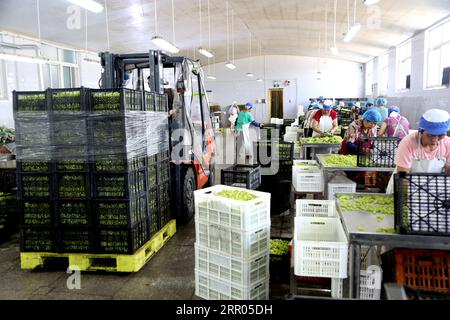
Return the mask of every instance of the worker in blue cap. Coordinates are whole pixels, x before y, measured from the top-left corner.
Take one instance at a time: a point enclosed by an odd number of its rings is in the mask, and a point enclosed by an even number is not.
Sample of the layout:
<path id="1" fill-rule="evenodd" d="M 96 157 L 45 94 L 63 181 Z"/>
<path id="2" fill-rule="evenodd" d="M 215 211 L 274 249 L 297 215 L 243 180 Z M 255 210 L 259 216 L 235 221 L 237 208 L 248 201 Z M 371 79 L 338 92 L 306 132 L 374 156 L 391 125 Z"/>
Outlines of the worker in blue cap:
<path id="1" fill-rule="evenodd" d="M 361 146 L 361 139 L 364 138 L 377 137 L 377 123 L 381 121 L 381 116 L 379 112 L 375 108 L 371 108 L 364 113 L 361 119 L 352 122 L 349 126 L 343 139 L 339 153 L 344 155 L 351 154 L 355 155 L 358 154 L 359 147 L 365 148 L 365 146 Z"/>
<path id="2" fill-rule="evenodd" d="M 395 137 L 401 139 L 408 135 L 409 131 L 409 123 L 408 119 L 400 114 L 400 108 L 396 106 L 392 106 L 388 109 L 389 117 L 385 119 L 378 133 L 379 136 L 382 136 L 386 134 L 387 137 Z"/>
<path id="3" fill-rule="evenodd" d="M 323 104 L 322 110 L 320 110 L 314 115 L 312 123 L 313 134 L 312 135 L 313 137 L 328 133 L 334 134 L 336 130 L 338 125 L 337 118 L 338 116 L 336 111 L 332 110 L 333 102 L 330 100 L 325 100 Z"/>
<path id="4" fill-rule="evenodd" d="M 423 114 L 419 121 L 419 128 L 417 132 L 409 134 L 400 141 L 395 160 L 396 168 L 394 172 L 419 173 L 450 173 L 450 138 L 446 135 L 450 128 L 450 116 L 447 111 L 439 109 L 430 109 Z M 394 193 L 393 174 L 386 190 L 386 193 Z"/>
<path id="5" fill-rule="evenodd" d="M 313 133 L 312 125 L 313 119 L 315 115 L 322 106 L 317 102 L 313 102 L 310 107 L 310 108 L 305 115 L 305 120 L 303 124 L 304 133 L 304 137 L 311 137 Z"/>
<path id="6" fill-rule="evenodd" d="M 387 103 L 387 99 L 386 99 L 382 97 L 378 97 L 375 102 L 375 105 L 381 116 L 381 119 L 379 123 L 377 124 L 381 127 L 382 124 L 387 117 L 388 119 L 388 110 L 386 107 Z"/>
<path id="7" fill-rule="evenodd" d="M 251 102 L 247 102 L 243 111 L 239 112 L 236 123 L 236 130 L 239 135 L 240 139 L 238 139 L 241 143 L 237 144 L 240 146 L 243 141 L 245 152 L 246 158 L 247 160 L 251 157 L 252 153 L 252 142 L 250 136 L 250 125 L 261 128 L 264 126 L 262 124 L 255 121 L 253 116 L 251 113 L 254 107 Z"/>

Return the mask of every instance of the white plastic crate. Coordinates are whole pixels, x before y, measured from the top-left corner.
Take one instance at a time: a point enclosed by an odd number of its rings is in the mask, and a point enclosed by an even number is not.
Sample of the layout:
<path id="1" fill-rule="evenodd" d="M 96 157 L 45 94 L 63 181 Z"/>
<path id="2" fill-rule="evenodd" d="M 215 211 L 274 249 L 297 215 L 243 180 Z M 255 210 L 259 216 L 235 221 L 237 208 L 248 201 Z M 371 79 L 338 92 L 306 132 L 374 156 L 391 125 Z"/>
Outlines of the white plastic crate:
<path id="1" fill-rule="evenodd" d="M 294 160 L 293 163 L 294 168 L 296 166 L 301 168 L 316 167 L 318 168 L 319 166 L 318 162 L 315 160 Z M 299 165 L 302 164 L 304 165 Z"/>
<path id="2" fill-rule="evenodd" d="M 232 257 L 229 255 L 225 255 L 197 244 L 195 246 L 195 269 L 204 273 L 215 277 L 221 280 L 244 287 L 250 286 L 259 283 L 263 280 L 269 280 L 269 252 L 251 259 L 244 259 Z"/>
<path id="3" fill-rule="evenodd" d="M 250 259 L 256 256 L 269 252 L 270 248 L 270 224 L 253 230 L 254 231 L 245 231 L 223 227 L 219 225 L 209 223 L 195 218 L 196 242 L 200 245 L 217 251 L 222 254 L 228 254 L 234 257 L 245 259 Z"/>
<path id="4" fill-rule="evenodd" d="M 294 133 L 294 132 L 292 133 L 288 133 L 284 134 L 283 139 L 286 142 L 293 142 L 298 141 L 298 133 Z"/>
<path id="5" fill-rule="evenodd" d="M 285 132 L 288 133 L 293 133 L 298 134 L 296 133 L 300 132 L 301 128 L 297 126 L 286 126 L 285 128 Z"/>
<path id="6" fill-rule="evenodd" d="M 296 216 L 317 217 L 337 217 L 335 206 L 335 201 L 331 200 L 318 200 L 300 199 L 296 199 Z"/>
<path id="7" fill-rule="evenodd" d="M 371 274 L 367 274 L 367 271 L 361 270 L 360 277 L 360 293 L 359 300 L 380 300 L 381 292 L 381 286 L 382 278 L 375 277 Z M 339 299 L 343 298 L 343 279 L 333 278 L 331 284 L 331 294 L 332 298 Z M 369 287 L 368 283 L 371 283 L 371 286 Z"/>
<path id="8" fill-rule="evenodd" d="M 269 300 L 269 281 L 265 280 L 251 286 L 244 287 L 220 280 L 213 276 L 204 273 L 198 270 L 195 270 L 195 294 L 199 297 L 208 300 Z"/>
<path id="9" fill-rule="evenodd" d="M 200 220 L 226 227 L 248 231 L 270 224 L 270 200 L 271 194 L 268 193 L 222 185 L 217 185 L 212 187 L 194 191 L 195 203 L 195 216 Z M 239 201 L 215 195 L 222 190 L 242 190 L 257 196 L 257 198 L 249 201 Z"/>
<path id="10" fill-rule="evenodd" d="M 294 188 L 297 192 L 323 192 L 324 187 L 323 180 L 323 174 L 320 169 L 316 167 L 295 166 L 295 164 L 292 168 L 292 181 Z"/>
<path id="11" fill-rule="evenodd" d="M 347 278 L 348 248 L 348 241 L 339 218 L 298 217 L 295 217 L 294 236 L 294 253 L 295 257 L 294 270 L 295 274 L 301 276 L 317 277 L 340 278 Z"/>
<path id="12" fill-rule="evenodd" d="M 356 193 L 356 190 L 357 184 L 353 181 L 344 176 L 338 176 L 334 178 L 328 183 L 328 200 L 334 200 L 336 199 L 335 195 L 339 193 Z"/>

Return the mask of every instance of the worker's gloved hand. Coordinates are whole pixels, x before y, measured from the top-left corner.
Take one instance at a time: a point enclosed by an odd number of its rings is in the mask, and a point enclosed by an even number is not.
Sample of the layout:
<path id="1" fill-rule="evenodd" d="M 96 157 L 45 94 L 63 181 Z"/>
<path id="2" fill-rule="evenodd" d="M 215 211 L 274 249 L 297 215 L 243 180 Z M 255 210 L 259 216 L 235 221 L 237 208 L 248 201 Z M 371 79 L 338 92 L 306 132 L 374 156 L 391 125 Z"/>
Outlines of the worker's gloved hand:
<path id="1" fill-rule="evenodd" d="M 261 122 L 260 127 L 261 128 L 263 128 L 263 124 Z"/>

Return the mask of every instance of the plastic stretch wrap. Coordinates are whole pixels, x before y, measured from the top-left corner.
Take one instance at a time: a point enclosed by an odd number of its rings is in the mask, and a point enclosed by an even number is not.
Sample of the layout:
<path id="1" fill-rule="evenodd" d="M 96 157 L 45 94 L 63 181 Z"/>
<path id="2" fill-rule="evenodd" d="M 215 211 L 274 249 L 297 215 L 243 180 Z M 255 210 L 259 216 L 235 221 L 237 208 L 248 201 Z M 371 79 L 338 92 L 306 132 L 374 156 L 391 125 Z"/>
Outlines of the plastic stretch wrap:
<path id="1" fill-rule="evenodd" d="M 131 111 L 121 115 L 104 115 L 88 112 L 69 115 L 60 115 L 56 116 L 46 112 L 17 113 L 15 119 L 17 155 L 17 159 L 23 161 L 56 161 L 78 159 L 83 159 L 87 161 L 107 159 L 120 159 L 150 156 L 169 149 L 168 115 L 164 112 Z"/>

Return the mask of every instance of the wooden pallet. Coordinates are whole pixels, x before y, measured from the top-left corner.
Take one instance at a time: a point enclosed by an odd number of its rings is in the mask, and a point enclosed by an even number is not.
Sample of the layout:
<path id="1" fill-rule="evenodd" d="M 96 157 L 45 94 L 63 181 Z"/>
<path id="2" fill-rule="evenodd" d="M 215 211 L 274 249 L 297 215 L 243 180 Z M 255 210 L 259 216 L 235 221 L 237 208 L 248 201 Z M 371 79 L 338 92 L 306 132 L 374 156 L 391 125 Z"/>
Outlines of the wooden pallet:
<path id="1" fill-rule="evenodd" d="M 176 220 L 171 220 L 160 230 L 144 245 L 132 255 L 120 254 L 90 254 L 68 253 L 32 252 L 21 252 L 20 256 L 22 269 L 35 269 L 39 267 L 43 267 L 45 262 L 49 262 L 49 260 L 64 259 L 68 260 L 68 268 L 76 268 L 81 271 L 97 271 L 99 270 L 111 272 L 138 272 L 150 259 L 176 232 Z"/>

